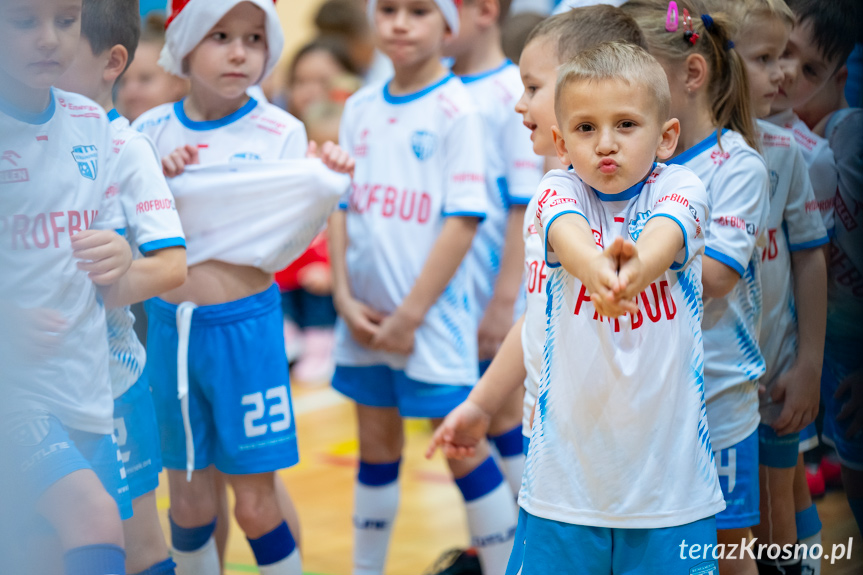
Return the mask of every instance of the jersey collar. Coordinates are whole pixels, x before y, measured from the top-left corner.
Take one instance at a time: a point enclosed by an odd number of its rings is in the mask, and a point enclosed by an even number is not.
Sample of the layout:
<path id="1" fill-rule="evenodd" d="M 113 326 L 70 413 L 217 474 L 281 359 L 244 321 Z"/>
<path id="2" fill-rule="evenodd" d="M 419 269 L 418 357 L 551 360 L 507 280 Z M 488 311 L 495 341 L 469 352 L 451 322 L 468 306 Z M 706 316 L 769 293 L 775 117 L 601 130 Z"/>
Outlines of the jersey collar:
<path id="1" fill-rule="evenodd" d="M 189 129 L 197 131 L 205 131 L 212 130 L 232 124 L 250 113 L 258 104 L 257 100 L 250 96 L 248 102 L 239 109 L 224 117 L 216 120 L 202 121 L 196 121 L 189 118 L 185 113 L 183 105 L 184 99 L 179 101 L 174 104 L 174 110 L 177 117 L 183 126 Z"/>
<path id="2" fill-rule="evenodd" d="M 459 76 L 459 78 L 465 85 L 494 75 L 502 71 L 513 63 L 508 59 L 505 59 L 501 65 L 495 68 L 476 74 Z"/>
<path id="3" fill-rule="evenodd" d="M 41 125 L 45 124 L 52 119 L 56 110 L 56 105 L 53 88 L 50 88 L 50 100 L 48 105 L 42 112 L 31 112 L 18 108 L 0 98 L 0 112 L 24 123 L 35 125 Z"/>
<path id="4" fill-rule="evenodd" d="M 705 151 L 713 147 L 718 142 L 717 137 L 717 131 L 714 131 L 705 139 L 673 158 L 665 161 L 665 164 L 670 165 L 684 165 Z M 722 135 L 724 135 L 729 131 L 726 127 L 722 131 Z"/>
<path id="5" fill-rule="evenodd" d="M 591 187 L 591 188 L 601 201 L 625 201 L 637 196 L 641 191 L 647 181 L 656 168 L 657 165 L 655 161 L 650 170 L 645 178 L 632 186 L 631 187 L 616 194 L 609 194 L 603 193 Z"/>
<path id="6" fill-rule="evenodd" d="M 390 104 L 405 104 L 416 100 L 426 95 L 446 83 L 456 76 L 450 72 L 450 73 L 437 82 L 418 91 L 410 94 L 400 95 L 392 95 L 390 92 L 389 87 L 392 80 L 388 81 L 384 86 L 383 91 L 383 96 L 385 101 Z"/>

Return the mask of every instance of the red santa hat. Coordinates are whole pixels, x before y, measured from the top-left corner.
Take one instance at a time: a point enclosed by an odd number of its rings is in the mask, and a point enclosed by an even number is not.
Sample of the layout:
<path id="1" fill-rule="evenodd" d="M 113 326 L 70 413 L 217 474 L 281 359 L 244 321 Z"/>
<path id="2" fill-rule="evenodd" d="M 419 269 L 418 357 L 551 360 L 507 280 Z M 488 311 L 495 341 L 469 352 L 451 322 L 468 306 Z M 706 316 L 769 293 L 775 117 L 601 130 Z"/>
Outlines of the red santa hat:
<path id="1" fill-rule="evenodd" d="M 244 1 L 250 2 L 264 11 L 266 18 L 266 30 L 268 53 L 264 76 L 270 73 L 279 61 L 284 45 L 284 36 L 275 7 L 275 0 L 169 0 L 167 8 L 168 16 L 166 23 L 166 40 L 158 63 L 169 73 L 179 76 L 186 76 L 182 68 L 183 59 L 203 40 L 211 29 L 233 8 Z"/>
<path id="2" fill-rule="evenodd" d="M 458 34 L 459 28 L 459 17 L 458 10 L 462 3 L 462 0 L 434 0 L 436 4 L 442 13 L 446 22 L 454 36 Z M 374 16 L 377 0 L 368 0 L 367 11 L 368 9 L 368 17 L 371 22 L 374 22 Z"/>

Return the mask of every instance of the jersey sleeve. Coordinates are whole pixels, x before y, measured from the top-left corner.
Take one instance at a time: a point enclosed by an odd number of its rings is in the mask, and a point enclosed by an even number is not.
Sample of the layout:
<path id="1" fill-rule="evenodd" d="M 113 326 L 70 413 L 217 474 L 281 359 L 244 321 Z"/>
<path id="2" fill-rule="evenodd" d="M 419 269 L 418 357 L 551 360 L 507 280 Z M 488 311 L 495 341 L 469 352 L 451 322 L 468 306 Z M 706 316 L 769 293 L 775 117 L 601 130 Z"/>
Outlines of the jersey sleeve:
<path id="1" fill-rule="evenodd" d="M 186 247 L 185 239 L 173 196 L 163 175 L 156 151 L 149 139 L 143 135 L 129 140 L 119 156 L 120 166 L 117 183 L 120 201 L 127 224 L 127 236 L 144 256 L 158 250 L 171 247 Z"/>
<path id="2" fill-rule="evenodd" d="M 458 117 L 447 132 L 444 139 L 445 152 L 445 187 L 446 193 L 442 207 L 443 217 L 455 216 L 485 218 L 487 211 L 487 194 L 485 184 L 485 163 L 483 139 L 483 120 L 477 112 L 469 112 Z"/>
<path id="3" fill-rule="evenodd" d="M 103 143 L 96 148 L 105 151 L 98 156 L 103 165 L 99 169 L 104 170 L 104 192 L 97 216 L 93 222 L 92 228 L 100 230 L 121 230 L 126 224 L 118 194 L 118 189 L 116 184 L 118 171 L 120 166 L 117 156 L 113 151 L 112 135 L 110 125 L 106 119 Z"/>
<path id="4" fill-rule="evenodd" d="M 526 206 L 530 201 L 534 192 L 543 175 L 543 164 L 542 159 L 534 153 L 529 131 L 523 124 L 520 116 L 510 110 L 507 121 L 504 126 L 501 143 L 504 147 L 506 166 L 505 177 L 502 182 L 498 182 L 501 194 L 509 206 L 518 205 Z"/>
<path id="5" fill-rule="evenodd" d="M 352 101 L 349 99 L 343 111 L 339 126 L 339 145 L 349 153 L 353 158 L 356 155 L 353 143 L 352 122 L 352 118 L 355 106 L 352 105 Z M 349 206 L 349 196 L 352 186 L 349 186 L 347 190 L 340 199 L 338 206 L 338 210 L 346 211 Z"/>
<path id="6" fill-rule="evenodd" d="M 829 236 L 833 236 L 834 226 L 834 207 L 835 197 L 838 185 L 838 178 L 834 154 L 827 143 L 822 141 L 825 144 L 817 149 L 812 164 L 809 168 L 809 172 L 811 183 L 824 226 Z"/>
<path id="7" fill-rule="evenodd" d="M 815 197 L 804 158 L 798 147 L 793 143 L 792 148 L 794 158 L 791 168 L 791 184 L 787 203 L 783 213 L 783 219 L 785 231 L 790 251 L 795 251 L 814 248 L 830 242 L 822 219 L 819 204 Z"/>
<path id="8" fill-rule="evenodd" d="M 671 266 L 672 271 L 685 268 L 703 250 L 705 242 L 702 223 L 708 219 L 707 192 L 701 180 L 688 169 L 677 167 L 664 168 L 658 179 L 657 184 L 652 188 L 653 200 L 652 213 L 648 220 L 658 217 L 664 217 L 672 220 L 680 227 L 684 240 L 684 247 L 676 256 Z"/>
<path id="9" fill-rule="evenodd" d="M 710 218 L 705 231 L 705 255 L 732 268 L 742 277 L 755 249 L 768 213 L 768 188 L 769 178 L 766 167 L 762 159 L 754 153 L 746 153 L 730 158 L 722 168 L 723 174 L 714 182 L 709 200 Z"/>
<path id="10" fill-rule="evenodd" d="M 585 218 L 590 226 L 590 221 L 585 212 L 583 204 L 585 188 L 583 183 L 573 176 L 567 174 L 561 170 L 555 170 L 546 175 L 540 183 L 538 194 L 537 208 L 534 218 L 536 229 L 544 246 L 545 261 L 548 266 L 553 268 L 560 266 L 560 262 L 555 253 L 549 251 L 547 231 L 560 216 L 567 214 L 576 214 Z"/>
<path id="11" fill-rule="evenodd" d="M 285 141 L 280 158 L 283 159 L 305 159 L 308 148 L 308 141 L 305 127 L 298 121 L 288 134 Z"/>

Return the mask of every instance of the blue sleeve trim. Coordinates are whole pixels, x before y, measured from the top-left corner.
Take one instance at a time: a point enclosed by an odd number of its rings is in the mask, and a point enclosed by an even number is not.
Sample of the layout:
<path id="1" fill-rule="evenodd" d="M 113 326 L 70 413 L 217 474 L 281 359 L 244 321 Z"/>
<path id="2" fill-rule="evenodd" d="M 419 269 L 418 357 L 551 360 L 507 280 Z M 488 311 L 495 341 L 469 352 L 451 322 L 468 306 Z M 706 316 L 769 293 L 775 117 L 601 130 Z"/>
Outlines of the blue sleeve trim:
<path id="1" fill-rule="evenodd" d="M 166 238 L 145 243 L 138 247 L 139 251 L 143 254 L 147 254 L 150 252 L 171 247 L 186 247 L 185 239 L 181 237 L 175 237 L 171 238 Z"/>
<path id="2" fill-rule="evenodd" d="M 726 265 L 734 270 L 742 277 L 746 270 L 736 261 L 732 258 L 710 247 L 705 247 L 705 255 Z"/>
<path id="3" fill-rule="evenodd" d="M 444 217 L 473 217 L 477 218 L 481 221 L 485 220 L 487 216 L 484 212 L 469 212 L 465 211 L 463 212 L 443 212 L 442 215 Z"/>
<path id="4" fill-rule="evenodd" d="M 824 237 L 798 244 L 789 244 L 789 251 L 794 252 L 803 250 L 816 248 L 824 245 L 830 242 L 829 236 L 824 236 Z"/>
<path id="5" fill-rule="evenodd" d="M 556 268 L 561 266 L 560 262 L 554 263 L 550 262 L 548 256 L 548 241 L 547 237 L 548 231 L 553 223 L 560 217 L 567 214 L 575 214 L 584 218 L 590 227 L 588 218 L 582 213 L 576 210 L 568 210 L 557 213 L 553 216 L 545 227 L 545 235 L 543 236 L 544 244 L 543 248 L 544 252 L 544 257 L 546 265 L 551 268 Z"/>
<path id="6" fill-rule="evenodd" d="M 530 202 L 531 198 L 527 197 L 528 198 L 514 196 L 510 196 L 509 203 L 510 207 L 515 206 L 527 206 Z"/>
<path id="7" fill-rule="evenodd" d="M 672 220 L 679 226 L 683 234 L 684 242 L 684 248 L 685 252 L 684 257 L 684 262 L 681 264 L 675 261 L 671 264 L 670 269 L 674 271 L 682 269 L 689 260 L 689 240 L 686 229 L 680 220 L 673 216 L 668 214 L 659 213 L 654 215 L 648 219 L 648 222 L 654 218 L 659 217 L 664 217 Z"/>
<path id="8" fill-rule="evenodd" d="M 831 240 L 835 237 L 836 233 L 836 229 L 837 228 L 833 227 L 828 230 L 827 231 L 827 236 L 829 240 Z"/>
<path id="9" fill-rule="evenodd" d="M 338 207 L 338 209 L 344 211 L 348 210 L 348 206 L 349 207 L 347 202 L 339 202 Z"/>

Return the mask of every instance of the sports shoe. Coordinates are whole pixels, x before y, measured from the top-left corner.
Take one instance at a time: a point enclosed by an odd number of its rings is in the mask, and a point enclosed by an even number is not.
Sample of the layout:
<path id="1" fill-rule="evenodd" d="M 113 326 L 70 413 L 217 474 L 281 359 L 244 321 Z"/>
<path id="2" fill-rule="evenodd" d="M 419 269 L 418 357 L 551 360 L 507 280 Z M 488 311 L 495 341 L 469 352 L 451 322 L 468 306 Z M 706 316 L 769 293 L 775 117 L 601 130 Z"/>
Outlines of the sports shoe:
<path id="1" fill-rule="evenodd" d="M 323 385 L 331 380 L 335 369 L 333 354 L 335 341 L 334 330 L 330 328 L 307 328 L 303 333 L 304 352 L 295 365 L 292 372 L 293 377 L 298 381 L 310 386 Z"/>
<path id="2" fill-rule="evenodd" d="M 432 566 L 423 575 L 481 575 L 482 571 L 478 556 L 475 549 L 471 548 L 467 549 L 461 549 L 455 548 L 444 552 Z"/>

